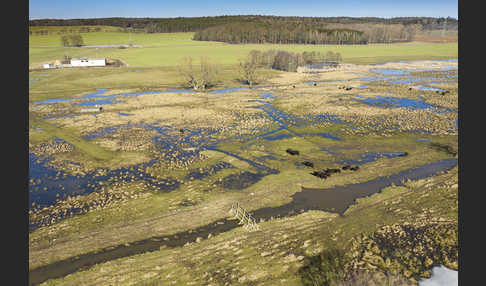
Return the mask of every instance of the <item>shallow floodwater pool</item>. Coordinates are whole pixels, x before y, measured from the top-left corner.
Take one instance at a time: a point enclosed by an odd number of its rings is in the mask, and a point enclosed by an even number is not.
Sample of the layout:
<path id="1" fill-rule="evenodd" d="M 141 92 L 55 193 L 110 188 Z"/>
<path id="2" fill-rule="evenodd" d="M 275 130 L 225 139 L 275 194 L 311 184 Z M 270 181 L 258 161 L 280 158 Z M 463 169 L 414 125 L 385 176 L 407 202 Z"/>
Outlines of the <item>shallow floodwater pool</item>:
<path id="1" fill-rule="evenodd" d="M 400 70 L 392 69 L 371 69 L 370 72 L 379 73 L 385 75 L 406 75 L 410 73 L 409 71 Z"/>
<path id="2" fill-rule="evenodd" d="M 422 100 L 416 100 L 407 98 L 403 98 L 389 97 L 378 96 L 371 98 L 365 98 L 361 96 L 357 96 L 355 97 L 360 98 L 356 100 L 369 105 L 378 107 L 389 108 L 398 108 L 421 109 L 433 109 L 448 112 L 453 112 L 453 110 L 447 108 L 441 107 L 436 106 L 429 104 Z"/>

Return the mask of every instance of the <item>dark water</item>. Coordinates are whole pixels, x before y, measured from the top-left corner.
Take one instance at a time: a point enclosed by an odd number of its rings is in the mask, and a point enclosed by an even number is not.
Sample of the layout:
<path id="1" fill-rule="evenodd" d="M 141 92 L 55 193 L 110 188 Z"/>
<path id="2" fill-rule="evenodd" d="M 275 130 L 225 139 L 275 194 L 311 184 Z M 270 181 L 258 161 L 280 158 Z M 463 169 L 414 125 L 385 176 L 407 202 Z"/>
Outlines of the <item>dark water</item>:
<path id="1" fill-rule="evenodd" d="M 301 192 L 295 193 L 290 203 L 278 207 L 257 209 L 251 213 L 255 219 L 266 219 L 290 216 L 309 210 L 321 210 L 342 214 L 357 198 L 371 195 L 392 184 L 401 185 L 403 180 L 409 179 L 414 180 L 425 178 L 450 169 L 457 165 L 457 159 L 444 159 L 415 168 L 409 169 L 387 177 L 381 177 L 367 182 L 326 189 L 309 189 L 303 188 Z M 174 247 L 179 247 L 189 242 L 195 242 L 198 237 L 206 237 L 210 234 L 214 235 L 231 230 L 239 226 L 235 220 L 222 219 L 193 230 L 164 236 L 158 236 L 124 245 L 119 245 L 112 248 L 107 248 L 95 253 L 87 253 L 34 269 L 29 272 L 29 281 L 30 285 L 40 284 L 46 280 L 65 276 L 76 271 L 86 269 L 94 265 L 112 260 L 137 254 L 159 250 L 161 246 Z"/>
<path id="2" fill-rule="evenodd" d="M 441 160 L 415 168 L 409 169 L 390 176 L 378 178 L 367 182 L 325 189 L 314 189 L 302 188 L 302 191 L 295 193 L 291 202 L 283 206 L 272 208 L 265 208 L 254 211 L 253 216 L 257 219 L 262 218 L 287 216 L 298 210 L 319 210 L 343 214 L 348 207 L 354 203 L 357 198 L 369 196 L 380 191 L 380 190 L 393 184 L 398 186 L 402 185 L 402 181 L 409 179 L 416 180 L 432 176 L 444 171 L 451 169 L 457 165 L 457 159 L 453 158 Z"/>
<path id="3" fill-rule="evenodd" d="M 105 182 L 111 179 L 118 181 L 129 182 L 133 180 L 143 180 L 155 190 L 159 192 L 169 192 L 179 187 L 179 181 L 169 178 L 156 178 L 144 172 L 145 168 L 155 163 L 155 159 L 149 162 L 128 167 L 111 170 L 107 170 L 101 174 L 95 171 L 84 175 L 78 175 L 74 176 L 48 166 L 47 163 L 50 159 L 42 159 L 29 152 L 29 179 L 34 181 L 29 184 L 29 206 L 31 209 L 34 202 L 37 208 L 41 208 L 56 204 L 57 200 L 62 200 L 68 196 L 83 195 L 91 193 L 100 189 L 102 185 L 100 183 Z M 31 224 L 31 230 L 35 229 L 37 226 Z"/>
<path id="4" fill-rule="evenodd" d="M 152 182 L 155 188 L 168 191 L 178 188 L 178 183 L 169 178 L 165 179 L 156 179 L 139 170 L 160 160 L 172 159 L 183 160 L 198 156 L 200 151 L 206 149 L 219 151 L 248 163 L 259 171 L 255 174 L 247 173 L 226 177 L 223 186 L 236 189 L 251 185 L 266 175 L 279 173 L 279 171 L 269 168 L 262 164 L 216 148 L 217 143 L 226 139 L 215 140 L 212 136 L 217 133 L 218 129 L 198 130 L 190 130 L 186 129 L 174 135 L 174 129 L 170 126 L 162 126 L 158 124 L 141 124 L 128 124 L 109 127 L 89 134 L 84 138 L 89 140 L 117 132 L 121 128 L 141 127 L 154 130 L 160 135 L 152 138 L 155 149 L 161 157 L 144 165 L 139 165 L 110 171 L 104 176 L 99 175 L 95 172 L 81 176 L 73 176 L 49 167 L 45 163 L 37 163 L 34 154 L 29 154 L 29 177 L 35 181 L 41 180 L 39 184 L 35 183 L 30 186 L 30 203 L 35 202 L 38 207 L 55 204 L 57 199 L 64 199 L 69 195 L 88 194 L 100 188 L 100 182 L 108 180 L 112 177 L 127 181 L 134 177 Z M 267 101 L 261 108 L 266 115 L 279 125 L 277 129 L 254 137 L 246 138 L 246 140 L 252 140 L 258 138 L 263 138 L 267 140 L 278 140 L 291 137 L 312 136 L 318 136 L 335 140 L 341 139 L 329 133 L 297 133 L 287 128 L 290 124 L 304 126 L 320 121 L 340 122 L 336 116 L 325 114 L 302 119 L 277 109 L 273 105 L 272 99 L 275 98 L 271 92 L 265 92 L 260 95 Z M 142 94 L 149 94 L 162 93 L 158 91 L 114 95 L 106 97 L 102 95 L 107 89 L 100 89 L 96 92 L 84 95 L 83 99 L 92 100 L 90 99 L 112 100 L 118 96 L 136 96 Z M 272 134 L 285 129 L 288 133 L 271 136 Z M 206 176 L 205 172 L 191 174 L 197 177 Z M 216 167 L 205 171 L 214 172 L 220 167 Z M 178 90 L 181 92 L 194 92 L 190 91 Z M 411 104 L 417 106 L 421 102 Z M 191 146 L 192 150 L 184 149 Z M 176 92 L 175 89 L 167 92 Z"/>
<path id="5" fill-rule="evenodd" d="M 174 234 L 174 235 L 159 236 L 131 243 L 128 245 L 119 245 L 112 248 L 107 248 L 95 253 L 89 253 L 70 258 L 48 265 L 37 268 L 29 271 L 29 285 L 37 285 L 49 279 L 59 278 L 75 272 L 88 268 L 97 264 L 128 256 L 159 250 L 161 246 L 172 247 L 180 247 L 189 242 L 195 242 L 198 237 L 206 238 L 209 234 L 216 235 L 238 227 L 238 221 L 234 220 L 229 221 L 225 219 L 221 219 L 210 224 L 197 228 L 193 230 Z"/>

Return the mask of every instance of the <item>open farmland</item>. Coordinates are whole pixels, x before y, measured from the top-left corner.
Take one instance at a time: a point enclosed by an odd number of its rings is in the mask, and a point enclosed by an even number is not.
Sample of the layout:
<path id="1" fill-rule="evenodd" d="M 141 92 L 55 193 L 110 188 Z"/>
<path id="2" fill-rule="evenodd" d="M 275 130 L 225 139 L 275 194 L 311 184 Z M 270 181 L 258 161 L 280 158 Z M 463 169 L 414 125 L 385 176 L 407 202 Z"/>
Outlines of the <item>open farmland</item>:
<path id="1" fill-rule="evenodd" d="M 192 33 L 152 34 L 106 31 L 82 33 L 85 45 L 134 44 L 142 47 L 116 48 L 61 48 L 57 34 L 30 36 L 29 64 L 34 67 L 65 56 L 106 57 L 123 59 L 129 66 L 122 67 L 40 70 L 30 72 L 29 117 L 29 275 L 31 284 L 58 285 L 308 285 L 323 271 L 315 262 L 333 255 L 343 260 L 345 271 L 366 270 L 382 275 L 393 272 L 411 285 L 430 275 L 431 266 L 441 265 L 457 270 L 458 126 L 458 80 L 457 43 L 437 44 L 417 42 L 387 45 L 345 46 L 279 45 L 235 45 L 191 40 Z M 310 73 L 286 72 L 263 69 L 257 86 L 251 89 L 238 82 L 237 61 L 254 49 L 269 50 L 340 52 L 344 63 L 340 69 Z M 176 67 L 184 56 L 192 56 L 197 63 L 200 56 L 208 56 L 219 68 L 217 85 L 203 92 L 186 88 Z M 251 232 L 241 226 L 230 211 L 237 202 L 254 217 L 259 229 Z M 390 241 L 399 243 L 401 251 L 390 251 Z"/>
<path id="2" fill-rule="evenodd" d="M 113 58 L 121 58 L 131 67 L 146 67 L 175 66 L 180 63 L 182 58 L 189 55 L 197 62 L 200 56 L 206 56 L 214 60 L 219 64 L 237 64 L 239 58 L 246 56 L 250 50 L 267 50 L 271 49 L 292 51 L 290 52 L 318 51 L 324 53 L 330 50 L 341 54 L 345 62 L 360 64 L 370 64 L 398 60 L 438 59 L 457 58 L 457 43 L 443 43 L 437 44 L 418 42 L 395 44 L 354 45 L 286 45 L 270 44 L 258 45 L 254 44 L 236 45 L 217 42 L 192 41 L 193 33 L 169 33 L 155 34 L 111 32 L 91 32 L 89 33 L 80 33 L 84 40 L 85 45 L 131 44 L 142 46 L 138 48 L 129 48 L 125 49 L 113 48 L 62 48 L 60 44 L 60 35 L 54 34 L 44 35 L 33 35 L 29 37 L 29 65 L 33 67 L 39 66 L 44 62 L 60 59 L 65 55 L 76 57 L 83 56 L 88 57 L 103 56 Z"/>

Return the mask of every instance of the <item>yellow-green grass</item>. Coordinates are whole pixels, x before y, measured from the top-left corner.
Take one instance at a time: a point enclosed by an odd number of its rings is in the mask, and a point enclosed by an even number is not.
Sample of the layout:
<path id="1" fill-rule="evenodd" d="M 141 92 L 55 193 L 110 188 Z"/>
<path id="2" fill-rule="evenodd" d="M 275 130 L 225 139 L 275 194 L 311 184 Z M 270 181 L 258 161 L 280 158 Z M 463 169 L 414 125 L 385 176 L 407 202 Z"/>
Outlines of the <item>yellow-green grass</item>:
<path id="1" fill-rule="evenodd" d="M 172 45 L 186 45 L 190 44 L 195 45 L 199 45 L 206 42 L 196 41 L 192 41 L 193 33 L 139 33 L 117 32 L 115 29 L 110 31 L 79 33 L 82 37 L 85 45 L 107 45 L 128 44 L 141 45 L 145 47 L 163 46 Z M 58 47 L 62 46 L 60 41 L 62 34 L 53 33 L 46 35 L 33 35 L 29 36 L 29 47 Z"/>
<path id="2" fill-rule="evenodd" d="M 41 80 L 32 83 L 29 92 L 29 100 L 33 102 L 54 98 L 65 97 L 74 97 L 79 96 L 84 93 L 92 92 L 102 88 L 113 89 L 122 89 L 124 90 L 142 88 L 159 89 L 163 90 L 172 89 L 176 87 L 185 88 L 183 78 L 178 71 L 176 66 L 168 67 L 145 67 L 141 68 L 123 67 L 103 67 L 74 69 L 74 68 L 44 70 L 30 72 L 29 77 Z M 240 76 L 238 69 L 235 65 L 219 65 L 215 83 L 229 87 L 236 87 L 242 84 L 237 80 Z M 274 70 L 263 69 L 259 71 L 262 80 L 259 84 L 263 83 L 266 78 L 270 78 L 282 72 Z M 139 73 L 134 71 L 139 69 Z"/>
<path id="3" fill-rule="evenodd" d="M 108 150 L 99 146 L 100 145 L 93 144 L 76 135 L 76 133 L 68 130 L 59 128 L 48 123 L 43 120 L 33 119 L 31 117 L 30 121 L 31 125 L 42 128 L 46 133 L 53 137 L 57 137 L 64 140 L 69 143 L 73 145 L 77 148 L 81 150 L 86 154 L 91 157 L 98 160 L 107 160 L 111 159 L 117 155 L 116 153 Z"/>
<path id="4" fill-rule="evenodd" d="M 140 45 L 144 47 L 123 49 L 115 48 L 54 48 L 60 46 L 60 35 L 30 36 L 29 66 L 38 66 L 44 62 L 60 59 L 65 55 L 76 57 L 82 56 L 91 57 L 97 56 L 104 57 L 121 58 L 132 67 L 177 66 L 185 56 L 192 56 L 197 64 L 201 56 L 206 56 L 219 64 L 235 64 L 251 50 L 267 50 L 274 49 L 285 50 L 293 52 L 316 51 L 323 53 L 330 51 L 338 52 L 342 55 L 344 62 L 366 64 L 397 60 L 439 59 L 446 58 L 458 58 L 458 43 L 439 44 L 419 43 L 415 42 L 409 43 L 369 45 L 292 45 L 270 44 L 240 44 L 236 45 L 218 42 L 196 41 L 192 40 L 193 33 L 170 33 L 156 34 L 109 32 L 93 32 L 91 33 L 82 33 L 85 45 L 122 44 L 131 44 Z M 52 48 L 34 48 L 39 46 L 48 46 Z"/>
<path id="5" fill-rule="evenodd" d="M 42 285 L 77 285 L 81 283 L 100 283 L 104 284 L 131 283 L 139 285 L 156 285 L 172 283 L 176 285 L 206 285 L 211 281 L 220 282 L 223 278 L 232 285 L 244 284 L 244 280 L 253 280 L 256 285 L 302 285 L 297 271 L 303 264 L 298 257 L 314 255 L 325 249 L 330 249 L 337 246 L 342 247 L 354 236 L 361 233 L 371 233 L 381 225 L 419 221 L 425 219 L 457 221 L 457 189 L 450 185 L 457 179 L 457 166 L 449 173 L 409 183 L 402 187 L 390 187 L 368 198 L 361 199 L 342 217 L 323 212 L 313 211 L 290 218 L 260 222 L 261 231 L 246 233 L 241 227 L 210 238 L 205 238 L 200 242 L 177 248 L 162 248 L 157 251 L 127 257 L 99 264 L 87 270 L 77 272 L 62 278 L 48 281 Z M 188 265 L 194 270 L 188 272 Z"/>
<path id="6" fill-rule="evenodd" d="M 194 220 L 183 224 L 171 225 L 179 231 L 206 224 L 221 217 L 220 206 L 230 203 L 235 200 L 242 202 L 249 211 L 264 207 L 275 207 L 289 202 L 291 196 L 299 189 L 298 182 L 306 187 L 321 188 L 327 188 L 371 180 L 381 176 L 387 176 L 403 170 L 415 167 L 441 159 L 448 158 L 447 153 L 431 149 L 424 145 L 417 144 L 415 140 L 416 136 L 403 134 L 393 138 L 368 138 L 364 140 L 358 136 L 343 138 L 346 147 L 356 147 L 358 141 L 362 147 L 345 157 L 352 158 L 361 152 L 390 151 L 390 146 L 396 146 L 397 151 L 407 151 L 409 156 L 390 159 L 383 158 L 362 166 L 359 172 L 332 176 L 325 181 L 310 175 L 310 170 L 296 167 L 293 163 L 301 160 L 309 154 L 317 160 L 328 158 L 324 153 L 314 155 L 303 150 L 315 150 L 316 142 L 327 140 L 322 138 L 314 138 L 313 142 L 302 141 L 297 145 L 293 145 L 292 139 L 282 140 L 280 149 L 277 142 L 268 142 L 262 152 L 274 151 L 278 157 L 286 157 L 290 163 L 280 164 L 277 160 L 272 167 L 278 167 L 282 173 L 267 176 L 255 184 L 244 190 L 216 192 L 215 188 L 210 186 L 214 181 L 222 176 L 221 171 L 205 179 L 193 181 L 168 194 L 161 193 L 148 199 L 144 198 L 135 199 L 125 203 L 131 207 L 100 210 L 95 213 L 67 219 L 65 223 L 78 222 L 86 222 L 77 224 L 78 230 L 85 232 L 95 231 L 96 227 L 89 223 L 93 216 L 100 214 L 111 219 L 103 222 L 103 226 L 109 228 L 108 222 L 129 228 L 137 224 L 137 220 L 154 222 L 154 217 L 168 215 L 168 205 L 161 205 L 159 200 L 172 199 L 177 202 L 187 198 L 193 200 L 202 200 L 206 202 L 194 208 L 200 209 L 206 206 L 210 207 L 203 212 L 209 216 L 198 222 Z M 227 170 L 232 173 L 238 170 L 242 171 L 251 169 L 245 162 L 218 152 L 211 152 L 205 153 L 210 156 L 209 160 L 193 165 L 191 169 L 209 166 L 217 160 L 229 162 L 235 166 L 237 170 Z M 283 149 L 288 146 L 302 151 L 300 158 L 289 158 Z M 127 232 L 126 241 L 142 239 L 148 234 L 141 231 L 138 234 Z M 433 136 L 434 142 L 450 142 L 458 139 L 455 136 Z M 116 214 L 123 211 L 139 210 L 137 214 L 132 214 L 129 219 Z M 33 238 L 45 235 L 44 230 L 37 230 L 31 234 Z M 156 176 L 160 169 L 149 168 L 148 172 Z M 329 167 L 329 164 L 320 164 L 316 161 L 319 168 Z M 206 195 L 202 191 L 209 187 L 211 191 Z M 244 153 L 239 155 L 244 158 L 249 158 L 248 154 Z M 112 240 L 107 240 L 102 243 L 113 244 Z M 78 249 L 77 251 L 89 251 L 86 249 Z M 345 152 L 349 152 L 352 148 L 347 148 Z M 54 224 L 51 229 L 58 229 Z M 249 196 L 250 192 L 255 195 Z M 73 232 L 73 236 L 78 235 Z"/>

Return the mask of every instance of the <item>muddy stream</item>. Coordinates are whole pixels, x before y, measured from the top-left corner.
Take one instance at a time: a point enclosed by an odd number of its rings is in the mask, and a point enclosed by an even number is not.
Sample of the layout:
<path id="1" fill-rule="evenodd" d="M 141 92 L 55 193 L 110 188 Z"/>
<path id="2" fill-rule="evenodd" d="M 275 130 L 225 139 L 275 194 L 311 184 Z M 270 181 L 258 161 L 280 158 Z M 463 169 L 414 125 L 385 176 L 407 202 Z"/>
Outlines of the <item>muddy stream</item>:
<path id="1" fill-rule="evenodd" d="M 314 189 L 302 188 L 301 192 L 294 194 L 290 203 L 278 207 L 258 209 L 250 213 L 258 220 L 263 219 L 289 217 L 310 210 L 320 210 L 343 215 L 344 211 L 358 198 L 371 195 L 393 184 L 399 186 L 406 180 L 416 180 L 429 177 L 451 169 L 457 165 L 457 159 L 451 158 L 441 160 L 415 168 L 409 169 L 387 177 L 380 177 L 371 181 L 326 189 Z M 74 272 L 86 269 L 93 265 L 128 256 L 158 250 L 162 247 L 180 247 L 187 243 L 194 243 L 198 237 L 206 238 L 210 234 L 214 236 L 240 226 L 236 220 L 221 219 L 192 230 L 169 235 L 152 237 L 144 240 L 133 242 L 127 245 L 112 246 L 97 252 L 87 253 L 34 269 L 29 272 L 30 285 L 38 284 L 49 279 L 62 277 Z"/>

